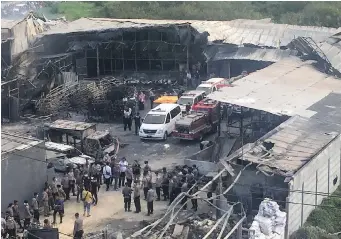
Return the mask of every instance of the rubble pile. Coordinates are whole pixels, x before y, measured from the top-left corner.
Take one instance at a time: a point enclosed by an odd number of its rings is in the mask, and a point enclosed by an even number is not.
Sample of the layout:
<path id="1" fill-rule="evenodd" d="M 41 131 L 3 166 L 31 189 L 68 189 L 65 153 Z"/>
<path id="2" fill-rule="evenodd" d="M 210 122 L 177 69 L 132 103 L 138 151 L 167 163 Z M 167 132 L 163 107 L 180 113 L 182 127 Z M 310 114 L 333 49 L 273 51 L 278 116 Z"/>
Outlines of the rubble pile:
<path id="1" fill-rule="evenodd" d="M 175 95 L 184 88 L 178 85 L 174 79 L 172 80 L 164 76 L 159 76 L 157 79 L 149 77 L 145 74 L 139 75 L 128 77 L 124 76 L 118 77 L 108 76 L 103 78 L 99 81 L 80 81 L 79 83 L 70 85 L 69 86 L 61 85 L 53 89 L 43 98 L 37 101 L 36 106 L 38 112 L 42 115 L 56 115 L 62 112 L 71 111 L 81 112 L 88 115 L 88 118 L 95 121 L 109 121 L 121 118 L 124 106 L 123 98 L 133 98 L 136 92 L 143 91 L 148 96 L 151 89 L 156 96 L 165 94 L 171 94 Z"/>
<path id="2" fill-rule="evenodd" d="M 257 214 L 249 230 L 254 230 L 254 234 L 250 239 L 284 239 L 285 235 L 286 217 L 286 213 L 279 210 L 278 204 L 270 199 L 266 199 L 260 203 L 258 214 Z"/>

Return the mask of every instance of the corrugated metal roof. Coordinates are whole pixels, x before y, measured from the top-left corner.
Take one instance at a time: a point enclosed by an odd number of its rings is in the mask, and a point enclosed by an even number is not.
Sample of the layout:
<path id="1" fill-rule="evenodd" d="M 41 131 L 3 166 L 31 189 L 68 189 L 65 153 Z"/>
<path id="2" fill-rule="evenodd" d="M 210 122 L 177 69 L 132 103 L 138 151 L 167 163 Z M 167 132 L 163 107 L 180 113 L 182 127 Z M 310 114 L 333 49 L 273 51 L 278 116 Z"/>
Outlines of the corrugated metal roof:
<path id="1" fill-rule="evenodd" d="M 90 128 L 96 125 L 95 123 L 90 123 L 73 121 L 63 120 L 57 120 L 50 124 L 49 125 L 50 128 L 66 130 L 82 131 Z"/>
<path id="2" fill-rule="evenodd" d="M 297 55 L 297 52 L 292 50 L 270 49 L 263 49 L 247 47 L 239 47 L 236 51 L 232 52 L 229 50 L 224 51 L 224 49 L 220 50 L 213 58 L 212 61 L 232 59 L 236 59 L 240 60 L 245 59 L 250 60 L 261 61 L 276 62 L 286 58 L 292 57 Z"/>
<path id="3" fill-rule="evenodd" d="M 298 26 L 292 25 L 271 23 L 267 20 L 248 20 L 242 19 L 230 21 L 217 21 L 179 20 L 158 20 L 136 19 L 117 19 L 95 18 L 82 18 L 75 21 L 71 22 L 66 26 L 61 27 L 57 27 L 46 32 L 42 35 L 61 34 L 94 31 L 102 31 L 110 29 L 136 28 L 156 26 L 156 25 L 167 26 L 177 24 L 186 24 L 188 23 L 199 32 L 209 32 L 208 40 L 211 42 L 216 41 L 220 41 L 237 45 L 248 44 L 271 47 L 285 46 L 298 36 L 308 37 L 312 37 L 315 41 L 319 42 L 324 40 L 331 35 L 336 33 L 337 29 L 333 28 L 302 26 Z"/>
<path id="4" fill-rule="evenodd" d="M 81 18 L 71 22 L 70 22 L 65 26 L 60 27 L 58 26 L 54 27 L 50 30 L 41 34 L 44 35 L 63 34 L 81 32 L 101 31 L 110 30 L 120 29 L 135 28 L 140 28 L 156 26 L 157 25 L 162 26 L 166 26 L 178 24 L 189 24 L 185 21 L 167 20 L 159 20 L 127 19 L 121 19 L 99 18 Z"/>
<path id="5" fill-rule="evenodd" d="M 338 33 L 338 34 L 331 37 L 325 41 L 319 44 L 319 48 L 321 49 L 328 59 L 332 66 L 334 68 L 341 73 L 341 32 Z"/>
<path id="6" fill-rule="evenodd" d="M 32 137 L 24 137 L 15 135 L 3 134 L 1 136 L 1 153 L 2 155 L 5 154 L 15 151 L 19 151 L 27 149 L 35 146 L 43 142 L 43 141 L 37 139 Z"/>
<path id="7" fill-rule="evenodd" d="M 333 132 L 326 128 L 326 123 L 312 119 L 302 118 L 304 117 L 295 116 L 280 125 L 256 142 L 254 147 L 243 155 L 243 160 L 249 161 L 258 164 L 267 166 L 273 169 L 277 169 L 284 173 L 289 172 L 294 173 L 308 162 L 322 149 L 330 142 L 338 136 L 338 133 Z M 274 147 L 270 150 L 271 154 L 268 156 L 261 156 L 265 154 L 261 146 L 264 142 L 269 142 L 274 143 Z"/>
<path id="8" fill-rule="evenodd" d="M 291 116 L 297 114 L 305 117 L 309 117 L 317 113 L 306 109 L 331 93 L 341 93 L 341 80 L 325 74 L 315 69 L 312 61 L 302 61 L 298 59 L 285 60 L 275 63 L 268 67 L 251 74 L 233 83 L 233 87 L 226 87 L 209 95 L 209 98 L 223 102 L 234 104 L 277 114 L 282 114 Z"/>

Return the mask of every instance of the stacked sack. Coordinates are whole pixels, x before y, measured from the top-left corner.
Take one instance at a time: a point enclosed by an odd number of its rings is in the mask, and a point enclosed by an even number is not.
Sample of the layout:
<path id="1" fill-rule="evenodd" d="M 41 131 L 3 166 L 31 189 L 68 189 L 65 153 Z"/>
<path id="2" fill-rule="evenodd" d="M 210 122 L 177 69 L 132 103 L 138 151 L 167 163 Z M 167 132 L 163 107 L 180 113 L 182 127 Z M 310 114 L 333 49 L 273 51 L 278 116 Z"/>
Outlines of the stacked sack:
<path id="1" fill-rule="evenodd" d="M 249 230 L 252 230 L 256 233 L 250 239 L 284 239 L 285 234 L 286 218 L 286 213 L 279 210 L 279 206 L 276 202 L 266 198 L 260 204 L 258 213 L 255 218 Z"/>

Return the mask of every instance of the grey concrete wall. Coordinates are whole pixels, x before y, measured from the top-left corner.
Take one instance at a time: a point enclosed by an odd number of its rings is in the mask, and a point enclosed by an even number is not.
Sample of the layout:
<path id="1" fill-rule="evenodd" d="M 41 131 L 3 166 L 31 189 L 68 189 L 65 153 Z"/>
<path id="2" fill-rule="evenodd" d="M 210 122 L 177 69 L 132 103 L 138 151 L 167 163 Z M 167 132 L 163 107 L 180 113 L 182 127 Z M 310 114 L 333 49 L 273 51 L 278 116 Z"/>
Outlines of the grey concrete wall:
<path id="1" fill-rule="evenodd" d="M 339 135 L 326 147 L 300 170 L 296 173 L 290 183 L 290 189 L 291 191 L 288 198 L 289 203 L 288 208 L 288 231 L 289 235 L 301 227 L 305 222 L 313 209 L 317 208 L 313 205 L 319 205 L 326 196 L 334 192 L 340 183 L 340 174 L 341 166 L 340 162 L 341 154 L 341 139 Z M 337 182 L 334 184 L 333 180 L 337 178 Z"/>
<path id="2" fill-rule="evenodd" d="M 219 168 L 218 168 L 217 164 L 211 162 L 195 160 L 187 159 L 185 159 L 184 162 L 184 164 L 188 166 L 192 166 L 194 163 L 197 166 L 200 174 L 205 175 L 211 172 L 218 172 Z"/>
<path id="3" fill-rule="evenodd" d="M 7 154 L 1 161 L 1 209 L 3 213 L 6 209 L 8 204 L 14 200 L 18 200 L 21 206 L 24 200 L 31 200 L 34 192 L 42 193 L 45 181 L 47 180 L 47 166 L 45 162 L 45 155 L 44 142 L 36 146 L 21 151 L 17 150 Z"/>

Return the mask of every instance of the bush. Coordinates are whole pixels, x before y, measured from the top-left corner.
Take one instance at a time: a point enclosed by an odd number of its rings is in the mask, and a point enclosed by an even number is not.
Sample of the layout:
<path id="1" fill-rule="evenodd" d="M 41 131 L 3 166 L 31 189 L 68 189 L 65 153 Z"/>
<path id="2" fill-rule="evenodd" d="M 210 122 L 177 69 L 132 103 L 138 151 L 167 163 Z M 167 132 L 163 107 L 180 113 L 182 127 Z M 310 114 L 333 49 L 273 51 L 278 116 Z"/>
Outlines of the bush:
<path id="1" fill-rule="evenodd" d="M 285 2 L 266 2 L 262 1 L 258 2 L 167 2 L 128 2 L 111 1 L 107 2 L 57 2 L 49 6 L 54 13 L 65 15 L 67 19 L 72 20 L 83 17 L 125 18 L 173 19 L 176 20 L 222 20 L 245 19 L 256 19 L 269 18 L 278 23 L 315 26 L 338 27 L 341 25 L 341 2 Z"/>
<path id="2" fill-rule="evenodd" d="M 336 236 L 328 235 L 325 230 L 322 229 L 318 227 L 310 226 L 305 226 L 296 231 L 290 238 L 291 239 L 337 239 L 338 237 Z"/>

